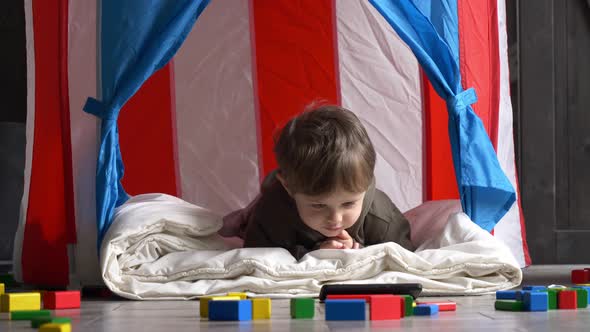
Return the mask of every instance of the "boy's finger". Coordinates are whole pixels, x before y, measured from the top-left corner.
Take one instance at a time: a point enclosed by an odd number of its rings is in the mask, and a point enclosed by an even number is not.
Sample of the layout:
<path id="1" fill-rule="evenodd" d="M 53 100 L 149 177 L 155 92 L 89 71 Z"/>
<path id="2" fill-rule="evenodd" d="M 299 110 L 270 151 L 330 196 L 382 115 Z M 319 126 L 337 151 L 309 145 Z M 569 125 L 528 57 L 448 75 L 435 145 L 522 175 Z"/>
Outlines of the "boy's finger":
<path id="1" fill-rule="evenodd" d="M 329 241 L 325 241 L 323 245 L 321 247 L 324 249 L 340 249 L 344 246 L 343 245 L 341 242 L 334 240 L 327 240 Z"/>
<path id="2" fill-rule="evenodd" d="M 332 240 L 331 243 L 332 241 L 332 246 L 335 246 L 333 247 L 339 249 L 344 247 L 344 244 L 338 241 Z"/>
<path id="3" fill-rule="evenodd" d="M 347 230 L 342 230 L 341 233 L 339 233 L 336 237 L 340 239 L 346 240 L 351 238 L 351 236 L 345 231 Z"/>

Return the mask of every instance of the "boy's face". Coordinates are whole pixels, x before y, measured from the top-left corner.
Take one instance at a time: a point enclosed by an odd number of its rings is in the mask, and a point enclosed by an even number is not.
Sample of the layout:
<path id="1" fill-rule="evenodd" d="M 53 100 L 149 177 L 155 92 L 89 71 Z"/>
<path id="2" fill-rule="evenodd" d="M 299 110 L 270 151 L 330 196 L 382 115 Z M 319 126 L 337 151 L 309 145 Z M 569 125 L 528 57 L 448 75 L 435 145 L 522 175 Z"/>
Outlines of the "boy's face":
<path id="1" fill-rule="evenodd" d="M 366 191 L 359 193 L 354 193 L 339 189 L 328 194 L 316 196 L 309 196 L 304 194 L 298 193 L 291 195 L 296 203 L 299 215 L 306 225 L 327 237 L 334 237 L 338 235 L 344 230 L 352 226 L 357 220 L 360 215 L 364 198 Z"/>

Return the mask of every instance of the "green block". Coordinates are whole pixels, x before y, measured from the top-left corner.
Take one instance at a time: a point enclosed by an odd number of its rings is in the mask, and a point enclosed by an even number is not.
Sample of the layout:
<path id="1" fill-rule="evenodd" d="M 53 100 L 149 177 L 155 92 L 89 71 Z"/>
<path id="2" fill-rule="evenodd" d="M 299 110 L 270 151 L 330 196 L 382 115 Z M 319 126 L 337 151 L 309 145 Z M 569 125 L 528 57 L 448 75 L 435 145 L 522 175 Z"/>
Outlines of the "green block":
<path id="1" fill-rule="evenodd" d="M 404 313 L 404 317 L 412 316 L 414 312 L 414 298 L 410 295 L 400 295 L 404 300 L 404 304 L 405 308 Z"/>
<path id="2" fill-rule="evenodd" d="M 297 298 L 290 300 L 290 305 L 291 317 L 296 319 L 309 318 L 313 318 L 315 313 L 315 299 L 311 298 Z"/>
<path id="3" fill-rule="evenodd" d="M 31 320 L 31 327 L 34 328 L 38 328 L 42 325 L 48 323 L 52 323 L 59 324 L 70 323 L 71 325 L 71 319 L 66 317 L 36 317 Z"/>
<path id="4" fill-rule="evenodd" d="M 582 288 L 573 288 L 576 290 L 577 294 L 577 308 L 586 308 L 588 305 L 588 292 L 586 289 Z"/>
<path id="5" fill-rule="evenodd" d="M 49 310 L 24 310 L 20 311 L 15 311 L 11 312 L 11 320 L 32 320 L 33 318 L 40 317 L 51 317 L 51 311 Z"/>
<path id="6" fill-rule="evenodd" d="M 510 311 L 522 311 L 524 310 L 524 306 L 522 301 L 497 300 L 495 302 L 495 309 L 497 310 Z"/>
<path id="7" fill-rule="evenodd" d="M 548 289 L 547 294 L 548 292 L 548 309 L 553 310 L 558 309 L 557 302 L 557 295 L 559 291 L 557 290 L 552 289 Z"/>

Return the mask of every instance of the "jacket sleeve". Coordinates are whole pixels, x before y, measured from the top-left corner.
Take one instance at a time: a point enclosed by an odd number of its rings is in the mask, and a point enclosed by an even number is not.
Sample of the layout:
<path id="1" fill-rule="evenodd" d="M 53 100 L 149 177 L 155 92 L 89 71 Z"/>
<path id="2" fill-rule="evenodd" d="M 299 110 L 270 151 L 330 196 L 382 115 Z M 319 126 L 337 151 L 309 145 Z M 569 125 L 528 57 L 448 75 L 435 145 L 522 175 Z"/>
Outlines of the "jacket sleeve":
<path id="1" fill-rule="evenodd" d="M 406 218 L 385 193 L 377 190 L 373 204 L 364 225 L 365 233 L 365 245 L 369 245 L 388 242 L 395 242 L 408 250 L 414 251 L 415 248 L 411 241 L 410 225 Z"/>
<path id="2" fill-rule="evenodd" d="M 248 227 L 246 233 L 243 247 L 278 247 L 286 249 L 298 260 L 311 250 L 302 245 L 295 244 L 295 239 L 286 234 L 277 234 L 272 236 L 268 233 L 269 229 L 264 227 L 258 222 L 255 219 Z"/>

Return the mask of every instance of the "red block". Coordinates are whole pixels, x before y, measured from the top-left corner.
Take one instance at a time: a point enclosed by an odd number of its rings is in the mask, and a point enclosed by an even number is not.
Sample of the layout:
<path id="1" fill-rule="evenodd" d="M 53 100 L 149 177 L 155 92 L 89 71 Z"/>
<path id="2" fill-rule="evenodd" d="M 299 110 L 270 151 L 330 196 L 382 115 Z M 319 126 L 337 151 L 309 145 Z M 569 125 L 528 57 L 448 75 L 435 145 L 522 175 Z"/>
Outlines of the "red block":
<path id="1" fill-rule="evenodd" d="M 327 299 L 364 299 L 367 303 L 371 303 L 371 297 L 375 295 L 365 294 L 329 294 L 331 295 L 327 295 Z"/>
<path id="2" fill-rule="evenodd" d="M 577 309 L 577 292 L 574 290 L 564 290 L 558 293 L 558 308 L 561 309 Z"/>
<path id="3" fill-rule="evenodd" d="M 43 294 L 43 305 L 44 309 L 65 309 L 80 308 L 81 298 L 80 291 L 48 291 Z"/>
<path id="4" fill-rule="evenodd" d="M 571 279 L 572 283 L 577 284 L 585 284 L 590 282 L 590 269 L 585 269 L 583 270 L 572 270 L 571 273 Z"/>
<path id="5" fill-rule="evenodd" d="M 418 305 L 423 304 L 430 305 L 435 304 L 439 306 L 439 311 L 456 311 L 456 303 L 448 301 L 449 302 L 417 302 L 416 304 Z"/>
<path id="6" fill-rule="evenodd" d="M 370 298 L 371 302 L 370 309 L 370 320 L 399 320 L 402 316 L 402 312 L 404 309 L 404 301 L 402 297 L 393 295 L 383 294 L 377 295 L 371 295 Z"/>

